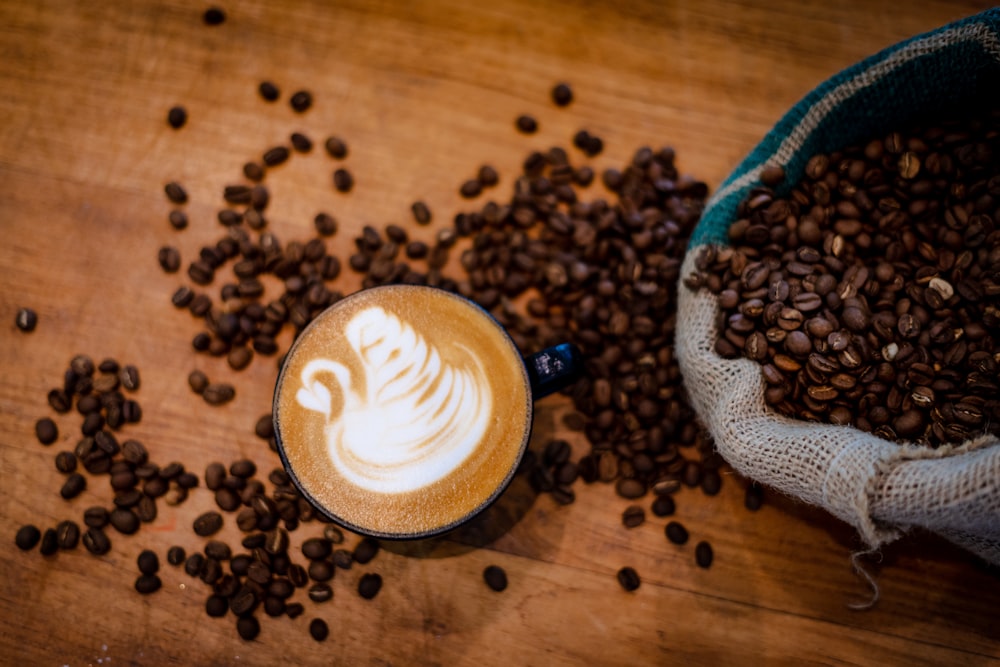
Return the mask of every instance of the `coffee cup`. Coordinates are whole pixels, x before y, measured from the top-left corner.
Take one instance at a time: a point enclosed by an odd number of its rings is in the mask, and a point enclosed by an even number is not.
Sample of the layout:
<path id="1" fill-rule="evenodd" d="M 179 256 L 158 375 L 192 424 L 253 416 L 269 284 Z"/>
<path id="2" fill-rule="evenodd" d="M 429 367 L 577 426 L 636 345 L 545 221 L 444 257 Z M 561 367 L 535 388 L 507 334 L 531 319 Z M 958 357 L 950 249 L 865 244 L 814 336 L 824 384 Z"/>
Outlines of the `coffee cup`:
<path id="1" fill-rule="evenodd" d="M 384 539 L 417 539 L 444 534 L 469 521 L 493 503 L 509 485 L 527 448 L 532 426 L 533 401 L 570 385 L 583 369 L 578 349 L 567 343 L 524 358 L 505 329 L 486 311 L 468 299 L 444 290 L 424 286 L 396 285 L 365 289 L 340 300 L 318 315 L 299 335 L 286 356 L 274 391 L 273 418 L 279 455 L 288 474 L 305 497 L 330 520 L 356 533 Z"/>

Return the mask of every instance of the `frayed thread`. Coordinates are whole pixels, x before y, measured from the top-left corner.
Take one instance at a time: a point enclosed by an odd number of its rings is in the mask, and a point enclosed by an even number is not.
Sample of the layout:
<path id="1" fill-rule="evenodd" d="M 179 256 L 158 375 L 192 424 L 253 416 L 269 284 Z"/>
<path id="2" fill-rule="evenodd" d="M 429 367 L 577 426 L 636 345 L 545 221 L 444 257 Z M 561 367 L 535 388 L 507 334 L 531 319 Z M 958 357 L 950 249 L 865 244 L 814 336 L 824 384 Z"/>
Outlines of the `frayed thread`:
<path id="1" fill-rule="evenodd" d="M 861 559 L 867 556 L 876 555 L 881 561 L 881 553 L 876 549 L 854 552 L 851 556 L 851 561 L 852 567 L 856 575 L 865 581 L 869 587 L 871 595 L 867 601 L 861 601 L 848 603 L 847 607 L 855 611 L 866 611 L 872 609 L 878 601 L 880 597 L 880 589 L 874 577 L 865 567 Z"/>

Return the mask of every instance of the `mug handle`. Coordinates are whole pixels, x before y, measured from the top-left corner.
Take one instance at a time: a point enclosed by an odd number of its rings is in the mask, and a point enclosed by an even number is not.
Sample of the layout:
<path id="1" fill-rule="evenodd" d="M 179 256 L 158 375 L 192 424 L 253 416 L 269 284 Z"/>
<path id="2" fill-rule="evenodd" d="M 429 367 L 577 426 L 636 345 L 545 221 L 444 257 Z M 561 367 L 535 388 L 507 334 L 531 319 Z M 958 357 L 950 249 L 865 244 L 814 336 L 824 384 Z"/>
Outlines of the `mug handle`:
<path id="1" fill-rule="evenodd" d="M 532 391 L 532 398 L 536 400 L 557 392 L 568 387 L 577 381 L 582 374 L 584 366 L 582 355 L 578 348 L 571 343 L 564 343 L 546 349 L 525 358 L 524 361 Z"/>

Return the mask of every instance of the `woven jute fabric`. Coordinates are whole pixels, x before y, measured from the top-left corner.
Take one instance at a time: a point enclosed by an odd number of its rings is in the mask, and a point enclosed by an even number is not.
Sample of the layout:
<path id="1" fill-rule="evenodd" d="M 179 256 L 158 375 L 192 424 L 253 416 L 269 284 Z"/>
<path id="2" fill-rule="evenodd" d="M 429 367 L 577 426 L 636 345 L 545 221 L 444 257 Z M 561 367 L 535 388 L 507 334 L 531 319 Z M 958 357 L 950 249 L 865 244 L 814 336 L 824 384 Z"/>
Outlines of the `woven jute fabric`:
<path id="1" fill-rule="evenodd" d="M 718 299 L 706 291 L 693 291 L 679 284 L 676 353 L 691 403 L 724 458 L 738 472 L 769 487 L 822 508 L 854 526 L 870 549 L 875 549 L 918 527 L 935 533 L 1000 566 L 1000 440 L 985 436 L 956 445 L 935 448 L 890 442 L 854 428 L 800 421 L 781 416 L 765 404 L 761 365 L 746 359 L 726 360 L 714 353 Z M 766 165 L 781 165 L 786 171 L 786 190 L 801 178 L 806 160 L 815 153 L 832 151 L 904 125 L 918 115 L 946 111 L 950 105 L 973 103 L 983 91 L 1000 86 L 1000 10 L 994 9 L 898 44 L 832 77 L 795 105 L 713 195 L 695 232 L 680 276 L 692 275 L 698 247 L 708 244 L 724 245 L 739 202 L 759 183 L 760 172 Z"/>

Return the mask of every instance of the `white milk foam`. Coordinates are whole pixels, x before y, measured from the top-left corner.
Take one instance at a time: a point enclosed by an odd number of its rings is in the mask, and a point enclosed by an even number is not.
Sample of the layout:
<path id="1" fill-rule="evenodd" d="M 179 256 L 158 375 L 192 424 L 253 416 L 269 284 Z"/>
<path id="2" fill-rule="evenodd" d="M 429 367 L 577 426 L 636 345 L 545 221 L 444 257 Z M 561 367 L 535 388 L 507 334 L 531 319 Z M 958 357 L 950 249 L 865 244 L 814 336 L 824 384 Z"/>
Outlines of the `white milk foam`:
<path id="1" fill-rule="evenodd" d="M 326 416 L 324 432 L 330 457 L 339 473 L 357 486 L 372 491 L 391 494 L 414 491 L 439 480 L 458 469 L 479 444 L 488 426 L 493 399 L 485 371 L 471 352 L 467 356 L 471 364 L 466 368 L 453 368 L 443 361 L 437 349 L 399 318 L 376 306 L 359 311 L 346 326 L 345 337 L 361 363 L 364 377 L 353 377 L 347 367 L 335 360 L 320 358 L 308 362 L 301 373 L 302 386 L 295 395 L 299 405 Z M 338 384 L 343 403 L 335 410 L 331 391 L 322 381 L 332 376 Z"/>

